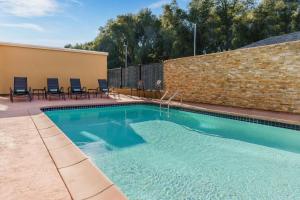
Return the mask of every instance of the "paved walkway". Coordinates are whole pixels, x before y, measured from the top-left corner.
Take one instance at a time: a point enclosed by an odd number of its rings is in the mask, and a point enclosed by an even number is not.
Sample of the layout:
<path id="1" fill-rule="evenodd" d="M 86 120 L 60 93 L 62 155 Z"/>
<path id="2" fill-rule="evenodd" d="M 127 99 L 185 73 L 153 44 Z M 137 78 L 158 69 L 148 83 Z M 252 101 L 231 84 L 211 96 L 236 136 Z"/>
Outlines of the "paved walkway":
<path id="1" fill-rule="evenodd" d="M 66 200 L 72 198 L 62 178 L 59 173 L 55 164 L 50 156 L 48 151 L 29 112 L 30 110 L 34 110 L 44 106 L 67 105 L 90 104 L 96 104 L 131 101 L 136 99 L 128 98 L 124 96 L 120 99 L 102 99 L 80 100 L 74 100 L 60 101 L 56 100 L 50 101 L 38 100 L 31 102 L 20 102 L 10 103 L 7 98 L 0 97 L 0 199 L 11 200 L 21 199 L 40 200 Z M 104 199 L 96 196 L 92 199 Z"/>
<path id="2" fill-rule="evenodd" d="M 38 128 L 32 116 L 32 110 L 38 110 L 43 106 L 67 105 L 90 104 L 97 104 L 118 102 L 139 101 L 141 100 L 138 98 L 121 95 L 121 99 L 102 99 L 80 100 L 73 100 L 61 101 L 55 100 L 51 101 L 39 100 L 35 100 L 32 102 L 21 102 L 10 103 L 7 98 L 0 97 L 0 199 L 10 200 L 11 199 L 28 199 L 32 200 L 39 199 L 47 200 L 68 199 L 83 199 L 78 196 L 70 195 L 70 188 L 66 187 L 62 174 L 64 175 L 57 166 L 61 164 L 63 169 L 66 163 L 59 163 L 50 156 L 49 149 L 44 145 L 45 139 L 39 131 L 43 128 Z M 255 116 L 266 119 L 275 119 L 279 121 L 291 122 L 296 124 L 300 124 L 300 115 L 296 115 L 285 113 L 270 112 L 210 105 L 204 104 L 184 104 L 184 106 L 190 106 L 202 109 L 230 113 Z M 109 193 L 105 198 L 101 197 L 96 195 L 88 199 L 109 199 Z M 86 163 L 85 160 L 78 168 L 85 167 Z M 68 173 L 72 175 L 72 172 L 68 172 Z"/>

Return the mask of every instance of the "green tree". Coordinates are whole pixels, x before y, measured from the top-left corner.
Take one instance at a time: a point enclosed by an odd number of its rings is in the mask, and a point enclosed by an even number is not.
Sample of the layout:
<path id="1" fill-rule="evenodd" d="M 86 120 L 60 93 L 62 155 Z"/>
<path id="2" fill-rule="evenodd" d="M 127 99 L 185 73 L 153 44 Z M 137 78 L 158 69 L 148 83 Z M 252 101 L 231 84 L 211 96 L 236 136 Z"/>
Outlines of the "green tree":
<path id="1" fill-rule="evenodd" d="M 217 51 L 219 45 L 217 41 L 217 35 L 218 33 L 216 21 L 214 15 L 214 0 L 192 0 L 189 5 L 189 21 L 196 24 L 197 26 L 197 54 L 200 54 L 204 52 L 208 53 Z"/>
<path id="2" fill-rule="evenodd" d="M 193 51 L 192 35 L 191 32 L 190 24 L 187 19 L 187 15 L 185 11 L 179 8 L 176 0 L 173 0 L 170 4 L 163 6 L 163 13 L 160 18 L 161 22 L 161 37 L 162 41 L 161 41 L 163 52 L 163 59 L 174 58 L 184 56 L 192 55 Z"/>
<path id="3" fill-rule="evenodd" d="M 146 63 L 157 62 L 159 59 L 161 51 L 158 51 L 158 46 L 160 45 L 158 41 L 160 29 L 160 22 L 156 16 L 152 14 L 150 10 L 148 9 L 144 9 L 139 12 L 135 17 L 136 24 L 135 35 L 135 42 L 137 47 L 134 53 L 134 63 L 137 64 L 141 63 L 142 64 Z"/>
<path id="4" fill-rule="evenodd" d="M 163 7 L 163 12 L 159 17 L 155 16 L 149 9 L 144 9 L 135 14 L 129 14 L 117 16 L 116 19 L 109 20 L 105 26 L 99 28 L 99 33 L 93 41 L 82 44 L 66 45 L 65 48 L 71 48 L 109 52 L 108 63 L 109 68 L 120 67 L 125 66 L 125 49 L 124 44 L 128 44 L 128 64 L 133 65 L 157 62 L 168 59 L 193 55 L 193 23 L 197 23 L 197 54 L 208 53 L 238 48 L 248 44 L 271 36 L 289 33 L 295 31 L 300 31 L 300 5 L 299 0 L 263 0 L 259 1 L 255 0 L 191 0 L 187 11 L 180 8 L 175 0 Z"/>
<path id="5" fill-rule="evenodd" d="M 300 29 L 300 3 L 299 3 L 296 9 L 292 12 L 292 15 L 291 20 L 292 18 L 291 24 L 292 32 L 297 31 L 299 31 Z"/>
<path id="6" fill-rule="evenodd" d="M 299 5 L 300 5 L 298 0 L 263 0 L 254 11 L 254 18 L 253 22 L 252 31 L 254 33 L 253 37 L 255 41 L 266 38 L 272 36 L 279 35 L 287 33 L 294 31 L 300 30 L 299 27 L 300 21 L 298 16 L 297 18 L 297 11 L 299 14 Z"/>
<path id="7" fill-rule="evenodd" d="M 232 41 L 233 41 L 235 36 L 234 33 L 234 27 L 240 25 L 240 21 L 243 19 L 243 15 L 247 12 L 249 7 L 253 4 L 253 2 L 248 0 L 215 0 L 215 10 L 216 18 L 218 21 L 218 26 L 220 29 L 220 37 L 221 47 L 220 45 L 221 50 L 228 50 L 233 48 Z"/>

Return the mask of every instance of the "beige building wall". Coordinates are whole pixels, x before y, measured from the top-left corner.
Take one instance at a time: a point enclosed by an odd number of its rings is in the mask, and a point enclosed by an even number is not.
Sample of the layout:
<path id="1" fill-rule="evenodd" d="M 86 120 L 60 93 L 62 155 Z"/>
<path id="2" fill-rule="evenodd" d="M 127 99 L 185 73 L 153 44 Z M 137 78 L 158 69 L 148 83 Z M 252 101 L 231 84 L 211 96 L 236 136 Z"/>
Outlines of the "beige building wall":
<path id="1" fill-rule="evenodd" d="M 230 106 L 261 109 L 267 110 L 300 113 L 300 41 L 254 48 L 237 50 L 200 56 L 183 58 L 165 61 L 164 66 L 164 81 L 166 90 L 174 93 L 177 89 L 183 96 L 183 100 L 188 101 Z"/>
<path id="2" fill-rule="evenodd" d="M 108 54 L 103 52 L 97 52 L 55 48 L 13 44 L 0 43 L 0 94 L 9 94 L 9 87 L 13 87 L 13 76 L 24 76 L 28 77 L 28 83 L 31 88 L 44 88 L 47 84 L 47 78 L 55 77 L 59 78 L 60 86 L 63 86 L 66 92 L 69 86 L 69 78 L 80 78 L 82 85 L 88 88 L 94 88 L 98 87 L 97 79 L 107 79 L 107 58 Z"/>
<path id="3" fill-rule="evenodd" d="M 3 60 L 2 49 L 0 45 L 0 95 L 2 90 L 3 91 L 4 91 L 4 87 L 2 79 L 2 77 L 4 77 L 3 62 Z"/>

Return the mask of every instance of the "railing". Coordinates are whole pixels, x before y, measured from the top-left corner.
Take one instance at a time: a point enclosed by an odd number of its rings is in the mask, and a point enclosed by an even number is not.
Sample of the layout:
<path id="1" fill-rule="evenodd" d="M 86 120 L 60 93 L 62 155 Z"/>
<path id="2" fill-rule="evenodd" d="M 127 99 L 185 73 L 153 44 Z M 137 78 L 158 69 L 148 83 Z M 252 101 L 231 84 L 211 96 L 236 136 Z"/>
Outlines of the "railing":
<path id="1" fill-rule="evenodd" d="M 177 96 L 179 95 L 179 93 L 177 90 L 166 102 L 167 106 L 167 110 L 168 116 L 169 118 L 169 113 L 171 101 Z M 161 115 L 161 110 L 164 98 L 167 96 L 168 92 L 169 91 L 166 91 L 160 100 L 160 113 Z M 180 100 L 180 101 L 182 105 L 182 96 Z"/>
<path id="2" fill-rule="evenodd" d="M 169 114 L 170 104 L 172 100 L 173 99 L 180 93 L 177 91 L 168 99 L 167 104 L 168 116 L 169 118 Z M 180 100 L 180 101 L 182 105 L 182 96 Z"/>
<path id="3" fill-rule="evenodd" d="M 160 112 L 161 110 L 162 104 L 165 97 L 167 96 L 168 92 L 167 90 L 161 98 L 160 101 Z"/>

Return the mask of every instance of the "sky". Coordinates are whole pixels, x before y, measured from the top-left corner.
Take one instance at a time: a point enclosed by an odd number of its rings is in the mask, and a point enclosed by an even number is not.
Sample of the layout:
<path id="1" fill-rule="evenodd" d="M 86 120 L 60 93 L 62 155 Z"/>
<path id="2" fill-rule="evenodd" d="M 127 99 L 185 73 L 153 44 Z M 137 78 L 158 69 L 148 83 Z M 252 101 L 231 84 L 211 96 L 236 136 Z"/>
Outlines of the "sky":
<path id="1" fill-rule="evenodd" d="M 0 42 L 8 42 L 28 44 L 58 47 L 62 47 L 66 44 L 84 43 L 93 40 L 96 36 L 98 32 L 98 28 L 105 25 L 107 21 L 121 14 L 132 13 L 137 13 L 140 9 L 147 8 L 151 9 L 157 15 L 161 14 L 163 5 L 170 2 L 172 0 L 0 0 Z M 178 0 L 179 6 L 186 9 L 188 5 L 188 0 Z"/>

